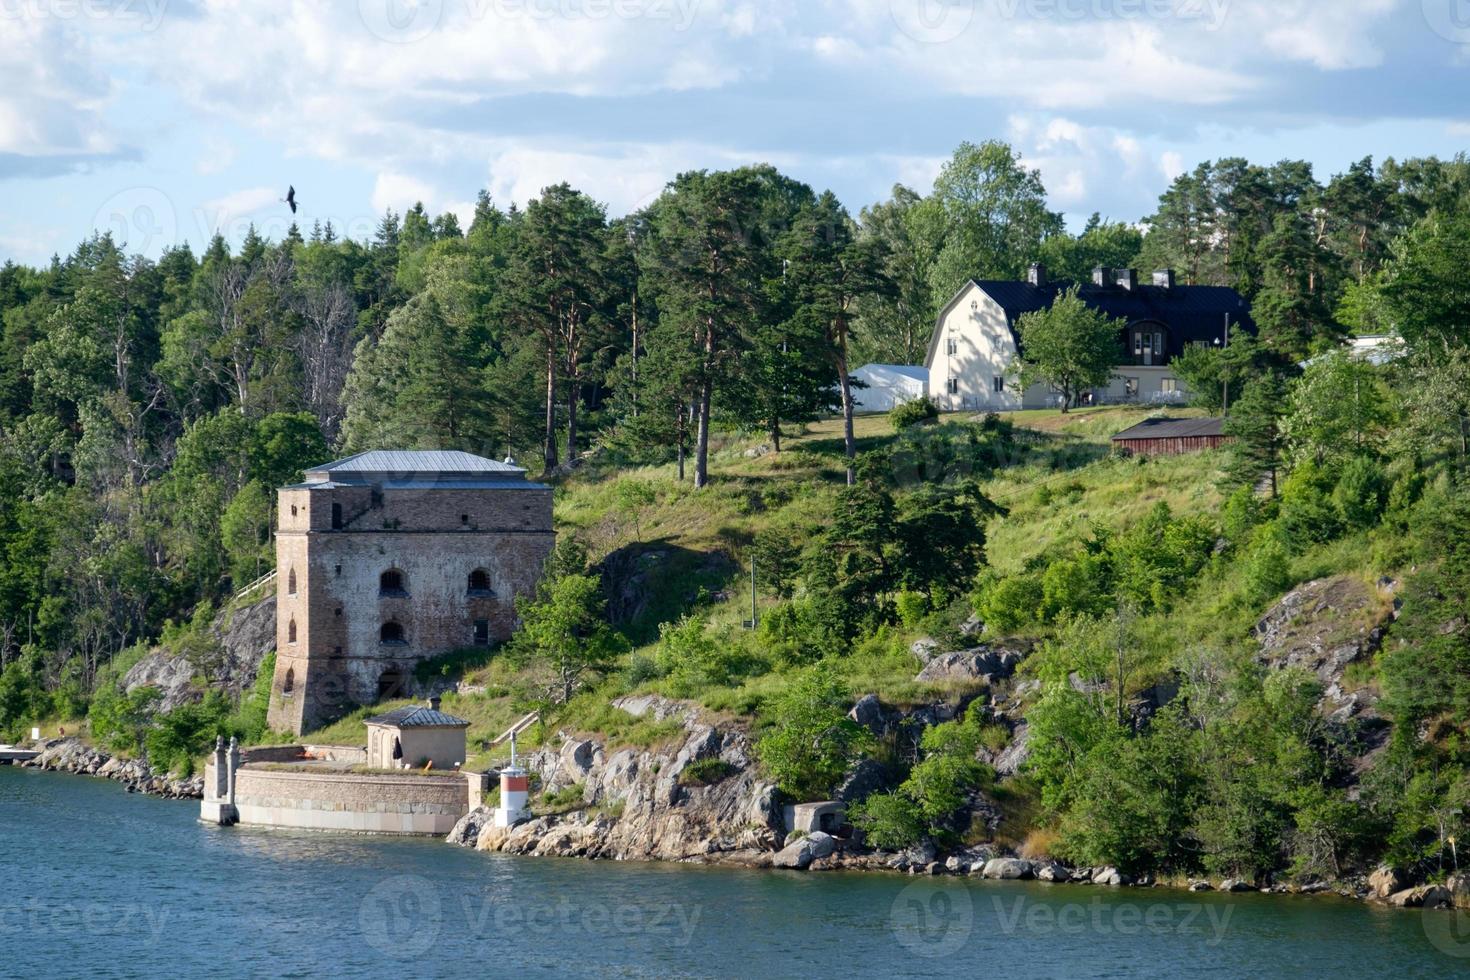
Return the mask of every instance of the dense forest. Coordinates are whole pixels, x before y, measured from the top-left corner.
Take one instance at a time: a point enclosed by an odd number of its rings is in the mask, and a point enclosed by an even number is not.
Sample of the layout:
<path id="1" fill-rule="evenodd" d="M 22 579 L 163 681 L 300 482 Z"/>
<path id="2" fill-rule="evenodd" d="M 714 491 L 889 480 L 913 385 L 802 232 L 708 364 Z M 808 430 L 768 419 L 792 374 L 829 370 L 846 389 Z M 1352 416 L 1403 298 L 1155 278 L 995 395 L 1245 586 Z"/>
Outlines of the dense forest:
<path id="1" fill-rule="evenodd" d="M 799 665 L 834 657 L 891 627 L 977 613 L 990 630 L 1035 635 L 1042 679 L 1068 678 L 1084 661 L 1122 690 L 1125 634 L 1173 611 L 1198 579 L 1231 568 L 1246 617 L 1293 584 L 1292 560 L 1338 541 L 1373 549 L 1383 569 L 1415 569 L 1382 680 L 1400 732 L 1372 809 L 1347 802 L 1305 688 L 1195 663 L 1198 690 L 1146 724 L 1066 683 L 1047 687 L 1032 716 L 1040 799 L 1076 857 L 1160 869 L 1197 867 L 1203 847 L 1214 866 L 1255 873 L 1291 858 L 1331 865 L 1384 839 L 1414 860 L 1441 859 L 1447 810 L 1470 799 L 1463 766 L 1470 709 L 1470 641 L 1465 637 L 1470 500 L 1459 483 L 1470 447 L 1470 160 L 1364 160 L 1324 182 L 1303 162 L 1213 161 L 1180 176 L 1138 221 L 1091 220 L 1074 235 L 1049 205 L 1040 176 L 1003 143 L 962 144 L 926 195 L 902 186 L 854 216 L 841 202 L 767 166 L 679 174 L 648 208 L 621 218 L 565 183 L 504 211 L 482 193 L 468 229 L 451 214 L 386 213 L 372 241 L 347 241 L 322 224 L 272 243 L 251 232 L 236 250 L 218 237 L 199 255 L 180 245 L 154 259 L 127 255 L 101 234 L 40 270 L 7 262 L 0 283 L 0 734 L 35 720 L 115 711 L 117 665 L 202 620 L 272 566 L 272 490 L 322 458 L 376 447 L 453 448 L 519 460 L 556 482 L 582 469 L 664 465 L 695 493 L 711 487 L 711 433 L 753 433 L 779 454 L 783 438 L 822 416 L 844 417 L 845 486 L 812 555 L 770 537 L 755 542 L 783 604 L 758 639 Z M 1056 278 L 1086 278 L 1094 266 L 1177 269 L 1180 282 L 1232 285 L 1252 302 L 1258 331 L 1178 362 L 1202 408 L 1228 411 L 1235 444 L 1217 477 L 1226 505 L 1212 518 L 1154 513 L 1136 528 L 1106 530 L 1017 570 L 986 566 L 985 519 L 1005 509 L 944 465 L 890 487 L 898 462 L 858 451 L 848 370 L 865 362 L 921 363 L 938 307 L 968 278 L 1018 278 L 1037 260 Z M 941 828 L 944 808 L 928 794 L 977 775 L 953 759 L 986 735 L 978 728 L 935 736 L 931 765 L 869 810 L 871 832 L 899 844 Z M 1404 340 L 1404 354 L 1383 368 L 1343 353 L 1347 336 L 1393 330 Z M 1008 424 L 991 420 L 958 437 L 947 453 L 1010 451 Z M 781 759 L 772 743 L 767 764 L 803 789 L 846 760 Z M 660 642 L 686 664 L 708 654 L 699 624 L 681 620 Z M 526 620 L 545 636 L 557 630 L 555 586 L 586 584 L 574 573 L 555 579 Z M 842 699 L 805 674 L 801 704 Z M 1137 796 L 1121 803 L 1101 788 L 1125 771 Z M 608 669 L 614 643 L 589 672 Z"/>

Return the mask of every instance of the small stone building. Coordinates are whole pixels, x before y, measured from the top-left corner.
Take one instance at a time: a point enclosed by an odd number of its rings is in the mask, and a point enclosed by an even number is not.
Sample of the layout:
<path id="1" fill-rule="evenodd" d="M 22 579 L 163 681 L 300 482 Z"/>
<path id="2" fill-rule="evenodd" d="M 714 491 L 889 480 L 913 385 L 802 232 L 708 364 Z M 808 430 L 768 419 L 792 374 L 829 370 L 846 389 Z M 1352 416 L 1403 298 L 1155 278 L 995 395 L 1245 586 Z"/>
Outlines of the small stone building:
<path id="1" fill-rule="evenodd" d="M 410 694 L 414 667 L 423 660 L 456 650 L 507 640 L 515 628 L 515 597 L 533 592 L 554 542 L 551 488 L 528 481 L 522 468 L 458 451 L 370 451 L 310 469 L 301 484 L 279 490 L 276 541 L 277 569 L 277 654 L 268 721 L 273 729 L 302 734 L 336 719 L 360 706 Z"/>
<path id="2" fill-rule="evenodd" d="M 367 766 L 381 769 L 420 768 L 429 763 L 434 769 L 450 769 L 463 764 L 466 758 L 466 732 L 469 722 L 440 711 L 440 701 L 436 696 L 426 705 L 412 705 L 399 708 L 367 719 Z"/>

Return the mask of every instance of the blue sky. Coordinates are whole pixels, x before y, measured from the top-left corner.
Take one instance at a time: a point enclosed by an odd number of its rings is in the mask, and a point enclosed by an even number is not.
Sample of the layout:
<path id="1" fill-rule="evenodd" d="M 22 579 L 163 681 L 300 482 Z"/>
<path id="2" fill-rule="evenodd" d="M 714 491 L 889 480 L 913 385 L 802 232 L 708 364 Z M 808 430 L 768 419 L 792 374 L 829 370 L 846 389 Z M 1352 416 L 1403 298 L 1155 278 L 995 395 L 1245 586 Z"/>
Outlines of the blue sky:
<path id="1" fill-rule="evenodd" d="M 1123 221 L 1146 216 L 1172 176 L 1204 159 L 1240 154 L 1260 163 L 1305 157 L 1324 179 L 1364 156 L 1452 155 L 1470 144 L 1470 0 L 459 0 L 0 0 L 0 257 L 39 264 L 98 228 L 151 256 L 175 241 L 200 246 L 217 228 L 237 242 L 250 221 L 279 238 L 291 220 L 279 197 L 296 185 L 303 228 L 328 219 L 354 237 L 366 237 L 385 208 L 424 204 L 466 215 L 482 186 L 502 205 L 524 201 L 548 183 L 566 179 L 622 213 L 647 203 L 679 170 L 765 161 L 838 196 L 855 212 L 901 181 L 926 192 L 940 164 L 960 140 L 1007 139 L 1042 173 L 1053 203 L 1076 225 L 1094 210 Z"/>

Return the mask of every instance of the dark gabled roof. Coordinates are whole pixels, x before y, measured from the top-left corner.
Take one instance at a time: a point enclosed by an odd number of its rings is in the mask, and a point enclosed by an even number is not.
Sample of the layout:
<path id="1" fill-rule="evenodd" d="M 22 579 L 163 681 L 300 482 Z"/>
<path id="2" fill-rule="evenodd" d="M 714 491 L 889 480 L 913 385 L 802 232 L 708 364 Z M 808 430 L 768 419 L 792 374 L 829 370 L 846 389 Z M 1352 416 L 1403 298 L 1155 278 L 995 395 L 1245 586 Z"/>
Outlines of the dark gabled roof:
<path id="1" fill-rule="evenodd" d="M 367 719 L 365 723 L 376 725 L 388 725 L 401 728 L 418 727 L 468 727 L 470 722 L 423 705 L 408 705 Z"/>
<path id="2" fill-rule="evenodd" d="M 539 484 L 525 483 L 526 470 L 509 461 L 500 462 L 457 450 L 371 450 L 308 468 L 304 474 L 304 482 L 290 489 L 314 489 L 369 485 L 424 488 L 506 488 L 513 487 L 542 488 Z"/>
<path id="3" fill-rule="evenodd" d="M 1020 315 L 1049 308 L 1060 293 L 1079 284 L 1079 298 L 1093 308 L 1128 325 L 1143 321 L 1158 321 L 1168 328 L 1167 346 L 1170 357 L 1179 354 L 1191 342 L 1212 344 L 1222 339 L 1225 316 L 1229 314 L 1231 328 L 1255 332 L 1249 304 L 1233 288 L 1217 286 L 1179 285 L 1168 287 L 1140 284 L 1131 289 L 1115 285 L 1099 286 L 1092 282 L 1053 281 L 1037 286 L 1027 281 L 993 280 L 975 280 L 976 285 L 1002 307 L 1012 329 Z"/>
<path id="4" fill-rule="evenodd" d="M 1118 433 L 1111 437 L 1113 441 L 1150 439 L 1219 437 L 1224 435 L 1223 428 L 1223 419 L 1215 417 L 1195 418 L 1161 418 L 1148 419 Z"/>

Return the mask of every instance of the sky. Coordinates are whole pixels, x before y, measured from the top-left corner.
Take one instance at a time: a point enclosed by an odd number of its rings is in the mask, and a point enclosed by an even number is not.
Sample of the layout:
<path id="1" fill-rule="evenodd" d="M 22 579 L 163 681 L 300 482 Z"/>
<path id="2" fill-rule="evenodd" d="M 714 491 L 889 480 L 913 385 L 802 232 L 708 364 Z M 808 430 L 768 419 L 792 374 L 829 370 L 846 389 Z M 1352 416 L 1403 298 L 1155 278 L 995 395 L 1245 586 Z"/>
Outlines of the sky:
<path id="1" fill-rule="evenodd" d="M 1306 158 L 1324 180 L 1365 156 L 1454 155 L 1470 141 L 1470 0 L 0 0 L 0 257 L 38 265 L 101 230 L 146 256 L 183 241 L 198 249 L 218 230 L 237 243 L 251 223 L 278 240 L 293 219 L 281 198 L 295 185 L 303 231 L 329 219 L 344 234 L 367 239 L 386 208 L 402 211 L 417 202 L 467 218 L 482 187 L 502 206 L 523 203 L 548 184 L 566 180 L 622 214 L 651 202 L 678 171 L 765 162 L 840 197 L 855 214 L 902 182 L 923 192 L 959 142 L 1007 139 L 1043 177 L 1051 202 L 1076 230 L 1091 212 L 1130 222 L 1147 216 L 1172 177 L 1204 160 L 1239 155 L 1258 163 Z"/>

